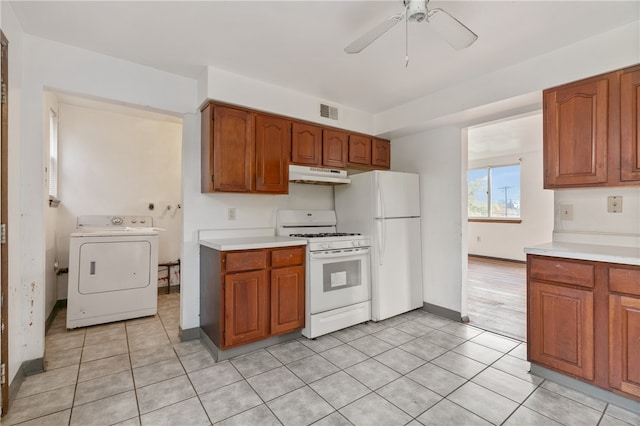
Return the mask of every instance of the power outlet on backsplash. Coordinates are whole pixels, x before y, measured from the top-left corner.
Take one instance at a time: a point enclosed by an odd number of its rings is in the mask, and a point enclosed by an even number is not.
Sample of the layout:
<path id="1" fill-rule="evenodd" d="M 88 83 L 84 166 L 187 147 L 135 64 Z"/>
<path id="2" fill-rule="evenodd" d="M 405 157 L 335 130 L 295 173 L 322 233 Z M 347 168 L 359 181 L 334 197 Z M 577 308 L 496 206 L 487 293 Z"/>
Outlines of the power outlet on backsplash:
<path id="1" fill-rule="evenodd" d="M 607 212 L 610 213 L 622 213 L 623 200 L 623 196 L 608 196 L 607 201 Z"/>

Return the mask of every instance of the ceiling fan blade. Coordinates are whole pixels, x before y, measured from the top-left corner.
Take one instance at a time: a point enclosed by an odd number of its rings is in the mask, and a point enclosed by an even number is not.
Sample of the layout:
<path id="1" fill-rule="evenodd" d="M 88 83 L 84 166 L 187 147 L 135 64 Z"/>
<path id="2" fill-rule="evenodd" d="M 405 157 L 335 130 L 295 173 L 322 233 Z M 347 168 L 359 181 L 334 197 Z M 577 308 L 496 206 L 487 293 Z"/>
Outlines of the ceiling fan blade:
<path id="1" fill-rule="evenodd" d="M 351 54 L 359 53 L 378 38 L 389 30 L 399 22 L 404 17 L 404 13 L 391 16 L 364 34 L 347 46 L 344 50 L 346 53 Z"/>
<path id="2" fill-rule="evenodd" d="M 462 23 L 442 9 L 437 8 L 429 10 L 427 20 L 431 27 L 446 41 L 455 49 L 459 50 L 468 47 L 476 41 L 478 36 Z"/>

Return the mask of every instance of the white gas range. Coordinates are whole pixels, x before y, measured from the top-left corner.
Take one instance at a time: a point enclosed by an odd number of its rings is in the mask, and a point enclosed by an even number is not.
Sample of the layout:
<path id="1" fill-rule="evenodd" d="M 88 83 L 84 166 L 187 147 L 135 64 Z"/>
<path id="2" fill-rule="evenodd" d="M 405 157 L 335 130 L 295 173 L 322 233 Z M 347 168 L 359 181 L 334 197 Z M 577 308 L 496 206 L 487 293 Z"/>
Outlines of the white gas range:
<path id="1" fill-rule="evenodd" d="M 336 233 L 337 218 L 334 210 L 279 210 L 277 218 L 277 235 L 307 239 L 305 328 L 301 331 L 303 335 L 309 338 L 313 338 L 372 319 L 371 312 L 369 268 L 370 258 L 369 249 L 371 242 L 369 237 L 356 233 Z"/>

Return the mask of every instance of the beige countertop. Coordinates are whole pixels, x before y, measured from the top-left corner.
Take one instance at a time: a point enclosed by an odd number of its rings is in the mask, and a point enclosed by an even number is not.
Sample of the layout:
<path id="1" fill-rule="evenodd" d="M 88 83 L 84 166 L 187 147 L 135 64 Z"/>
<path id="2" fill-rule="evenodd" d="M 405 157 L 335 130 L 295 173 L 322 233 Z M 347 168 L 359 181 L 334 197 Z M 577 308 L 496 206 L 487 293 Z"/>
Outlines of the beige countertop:
<path id="1" fill-rule="evenodd" d="M 220 251 L 245 250 L 267 248 L 293 246 L 304 246 L 308 242 L 304 239 L 287 237 L 283 236 L 248 236 L 244 237 L 218 238 L 202 239 L 198 240 L 201 245 Z"/>
<path id="2" fill-rule="evenodd" d="M 588 244 L 565 242 L 552 242 L 544 244 L 525 248 L 525 253 L 545 256 L 560 257 L 574 259 L 604 262 L 633 265 L 640 266 L 640 247 L 633 247 L 602 245 Z"/>

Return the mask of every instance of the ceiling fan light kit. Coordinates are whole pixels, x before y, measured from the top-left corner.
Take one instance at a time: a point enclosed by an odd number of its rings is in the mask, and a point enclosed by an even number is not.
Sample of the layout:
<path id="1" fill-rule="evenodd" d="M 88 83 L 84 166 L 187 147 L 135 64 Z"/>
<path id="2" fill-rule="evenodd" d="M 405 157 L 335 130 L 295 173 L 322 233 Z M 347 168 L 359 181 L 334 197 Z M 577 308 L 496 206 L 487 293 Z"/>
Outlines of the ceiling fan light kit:
<path id="1" fill-rule="evenodd" d="M 386 19 L 358 38 L 346 47 L 344 51 L 349 54 L 359 53 L 394 26 L 401 20 L 406 17 L 407 22 L 421 22 L 425 21 L 446 41 L 455 49 L 462 49 L 468 47 L 476 41 L 478 37 L 476 34 L 454 17 L 442 9 L 437 8 L 430 10 L 427 8 L 429 0 L 403 0 L 405 9 L 402 13 L 393 15 Z"/>

